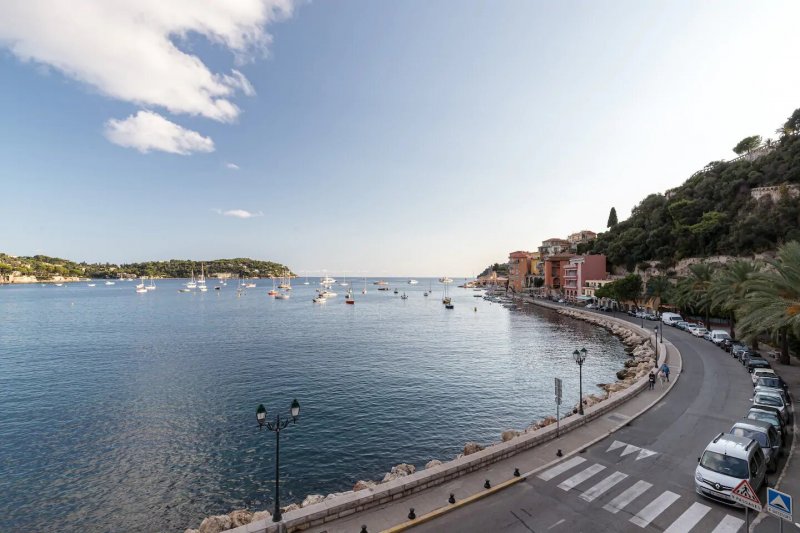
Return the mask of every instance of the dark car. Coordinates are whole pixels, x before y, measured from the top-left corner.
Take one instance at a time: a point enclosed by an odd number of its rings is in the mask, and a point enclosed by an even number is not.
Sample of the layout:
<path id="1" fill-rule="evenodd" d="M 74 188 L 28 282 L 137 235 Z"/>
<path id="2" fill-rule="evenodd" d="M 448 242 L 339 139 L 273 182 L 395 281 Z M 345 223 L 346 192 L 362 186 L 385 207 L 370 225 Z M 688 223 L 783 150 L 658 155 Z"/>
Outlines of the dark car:
<path id="1" fill-rule="evenodd" d="M 755 359 L 762 358 L 761 354 L 752 350 L 748 350 L 741 353 L 739 357 L 741 363 L 746 367 L 751 359 Z"/>
<path id="2" fill-rule="evenodd" d="M 735 341 L 734 341 L 730 339 L 723 339 L 718 345 L 721 349 L 727 352 L 730 352 Z"/>
<path id="3" fill-rule="evenodd" d="M 789 389 L 788 384 L 784 382 L 782 378 L 778 377 L 773 377 L 762 377 L 756 380 L 754 386 L 759 386 L 778 389 L 783 391 L 784 393 L 788 395 Z"/>
<path id="4" fill-rule="evenodd" d="M 739 359 L 742 353 L 746 351 L 747 351 L 747 347 L 743 344 L 739 343 L 735 343 L 731 348 L 731 352 L 732 356 L 738 359 Z"/>
<path id="5" fill-rule="evenodd" d="M 752 373 L 754 369 L 759 368 L 771 368 L 769 362 L 762 358 L 758 357 L 752 357 L 747 361 L 747 366 L 748 372 Z"/>

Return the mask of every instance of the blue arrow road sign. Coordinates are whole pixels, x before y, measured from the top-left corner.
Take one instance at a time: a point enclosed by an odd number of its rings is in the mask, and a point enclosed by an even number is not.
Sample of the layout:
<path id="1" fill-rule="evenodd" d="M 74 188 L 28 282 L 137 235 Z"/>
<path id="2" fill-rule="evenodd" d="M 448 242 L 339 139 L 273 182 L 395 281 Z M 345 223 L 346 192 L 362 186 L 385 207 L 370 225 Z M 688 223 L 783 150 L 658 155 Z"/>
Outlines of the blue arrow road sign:
<path id="1" fill-rule="evenodd" d="M 778 491 L 772 488 L 767 488 L 767 511 L 772 514 L 780 518 L 791 521 L 792 519 L 792 497 L 789 495 Z"/>

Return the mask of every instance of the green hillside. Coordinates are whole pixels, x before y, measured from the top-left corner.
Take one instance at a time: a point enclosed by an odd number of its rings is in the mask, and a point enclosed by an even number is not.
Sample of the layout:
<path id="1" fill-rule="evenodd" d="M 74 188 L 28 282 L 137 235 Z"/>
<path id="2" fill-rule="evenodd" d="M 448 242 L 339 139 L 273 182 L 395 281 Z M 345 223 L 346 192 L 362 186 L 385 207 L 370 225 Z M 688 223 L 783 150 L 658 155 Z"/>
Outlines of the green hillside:
<path id="1" fill-rule="evenodd" d="M 800 202 L 791 186 L 800 186 L 800 108 L 776 131 L 781 134 L 778 141 L 768 141 L 760 148 L 730 162 L 713 162 L 692 176 L 682 185 L 663 194 L 651 194 L 633 209 L 631 216 L 603 233 L 582 251 L 607 254 L 610 264 L 626 266 L 630 271 L 642 261 L 657 260 L 667 266 L 682 258 L 715 255 L 746 255 L 775 249 L 784 242 L 800 239 Z M 757 200 L 750 196 L 753 188 L 778 185 L 777 202 L 767 195 Z M 747 138 L 737 145 L 737 150 L 754 149 L 752 138 Z"/>
<path id="2" fill-rule="evenodd" d="M 203 263 L 206 274 L 227 273 L 249 277 L 259 277 L 278 276 L 286 272 L 291 273 L 290 269 L 284 265 L 270 261 L 263 261 L 246 258 L 220 259 L 206 261 L 180 260 L 156 261 L 118 265 L 109 263 L 78 263 L 64 259 L 38 255 L 30 257 L 17 257 L 0 253 L 0 275 L 8 275 L 15 271 L 25 275 L 32 275 L 43 280 L 59 275 L 66 277 L 73 276 L 97 278 L 112 278 L 132 276 L 175 277 L 190 277 L 192 270 L 198 275 Z"/>

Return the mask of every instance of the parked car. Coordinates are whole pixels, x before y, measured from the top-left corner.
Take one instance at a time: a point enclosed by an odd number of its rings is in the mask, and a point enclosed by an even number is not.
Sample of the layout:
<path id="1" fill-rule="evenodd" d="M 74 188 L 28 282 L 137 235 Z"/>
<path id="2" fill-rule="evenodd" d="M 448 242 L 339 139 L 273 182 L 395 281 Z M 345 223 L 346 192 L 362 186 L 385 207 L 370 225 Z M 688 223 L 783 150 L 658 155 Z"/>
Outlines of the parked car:
<path id="1" fill-rule="evenodd" d="M 781 395 L 769 392 L 757 392 L 752 399 L 754 406 L 763 406 L 775 408 L 779 413 L 784 423 L 788 423 L 789 419 L 789 415 L 786 403 L 782 399 Z"/>
<path id="2" fill-rule="evenodd" d="M 707 330 L 706 331 L 703 335 L 703 339 L 710 341 L 711 341 L 711 332 Z"/>
<path id="3" fill-rule="evenodd" d="M 736 343 L 731 339 L 726 339 L 721 342 L 721 343 L 717 345 L 722 349 L 729 353 L 731 352 L 733 347 Z"/>
<path id="4" fill-rule="evenodd" d="M 746 365 L 748 372 L 752 373 L 755 369 L 762 368 L 770 368 L 770 363 L 764 359 L 760 357 L 751 357 L 748 361 Z"/>
<path id="5" fill-rule="evenodd" d="M 761 378 L 756 384 L 754 388 L 754 393 L 756 394 L 762 392 L 768 393 L 773 392 L 780 395 L 784 403 L 788 405 L 790 402 L 788 397 L 788 393 L 781 388 L 776 388 L 771 386 L 760 384 L 768 380 Z"/>
<path id="6" fill-rule="evenodd" d="M 695 330 L 699 329 L 700 326 L 696 325 L 698 324 L 689 323 L 684 329 L 684 331 L 686 331 L 689 333 L 694 334 Z"/>
<path id="7" fill-rule="evenodd" d="M 786 426 L 778 411 L 763 407 L 752 407 L 748 413 L 747 418 L 757 420 L 766 421 L 772 424 L 781 439 L 782 443 L 785 443 L 786 431 Z"/>
<path id="8" fill-rule="evenodd" d="M 731 491 L 743 480 L 747 480 L 756 492 L 763 486 L 766 475 L 766 461 L 763 450 L 758 442 L 749 438 L 742 437 L 720 433 L 706 448 L 698 461 L 695 473 L 695 489 L 698 494 L 730 505 L 737 505 L 731 498 Z"/>
<path id="9" fill-rule="evenodd" d="M 675 326 L 677 322 L 681 321 L 683 320 L 680 314 L 668 312 L 661 313 L 661 321 L 665 324 Z"/>
<path id="10" fill-rule="evenodd" d="M 783 392 L 785 400 L 788 401 L 788 397 L 789 389 L 788 385 L 784 380 L 773 373 L 771 374 L 763 373 L 772 369 L 756 369 L 753 374 L 761 373 L 754 385 L 757 387 L 772 388 Z"/>
<path id="11" fill-rule="evenodd" d="M 770 368 L 765 368 L 761 369 L 756 369 L 752 374 L 751 378 L 754 386 L 755 386 L 757 380 L 762 377 L 777 377 L 777 376 L 774 370 Z"/>
<path id="12" fill-rule="evenodd" d="M 742 364 L 746 366 L 751 359 L 756 358 L 761 358 L 760 353 L 751 350 L 747 350 L 740 354 L 739 358 Z"/>
<path id="13" fill-rule="evenodd" d="M 718 345 L 722 344 L 725 340 L 732 341 L 732 339 L 728 333 L 722 330 L 711 330 L 710 333 L 711 338 L 709 339 L 713 342 Z"/>
<path id="14" fill-rule="evenodd" d="M 708 332 L 707 328 L 701 327 L 695 327 L 691 332 L 694 336 L 703 338 Z"/>
<path id="15" fill-rule="evenodd" d="M 740 359 L 742 353 L 746 351 L 747 351 L 747 346 L 743 344 L 739 343 L 733 345 L 731 351 L 732 356 L 738 359 Z"/>
<path id="16" fill-rule="evenodd" d="M 767 471 L 771 473 L 777 471 L 777 466 L 781 451 L 781 440 L 774 428 L 769 422 L 747 419 L 742 419 L 734 424 L 729 432 L 731 435 L 753 439 L 759 443 L 763 451 L 767 465 Z"/>

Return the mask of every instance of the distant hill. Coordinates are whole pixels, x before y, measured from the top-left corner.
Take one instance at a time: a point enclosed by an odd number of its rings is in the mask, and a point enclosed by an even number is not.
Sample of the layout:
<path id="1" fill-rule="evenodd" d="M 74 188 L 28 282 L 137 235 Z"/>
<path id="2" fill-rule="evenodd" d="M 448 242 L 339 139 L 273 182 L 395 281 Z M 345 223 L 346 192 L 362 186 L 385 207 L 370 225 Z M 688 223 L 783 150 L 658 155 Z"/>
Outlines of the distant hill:
<path id="1" fill-rule="evenodd" d="M 270 261 L 263 261 L 246 258 L 220 259 L 205 261 L 182 260 L 156 261 L 116 265 L 109 263 L 78 263 L 64 259 L 39 255 L 30 257 L 16 256 L 0 253 L 0 276 L 7 276 L 14 272 L 44 280 L 57 276 L 68 277 L 112 278 L 145 276 L 160 277 L 189 277 L 194 270 L 195 275 L 200 274 L 201 264 L 204 265 L 206 274 L 227 273 L 249 277 L 260 277 L 279 276 L 287 272 L 292 275 L 291 270 L 284 265 Z"/>
<path id="2" fill-rule="evenodd" d="M 654 260 L 668 266 L 683 258 L 716 255 L 748 255 L 776 249 L 781 243 L 800 238 L 800 109 L 778 130 L 782 135 L 778 141 L 770 141 L 738 158 L 728 162 L 714 161 L 693 175 L 682 185 L 663 194 L 651 194 L 633 209 L 630 217 L 602 234 L 580 251 L 606 254 L 611 265 L 624 266 L 631 272 L 641 262 Z"/>

